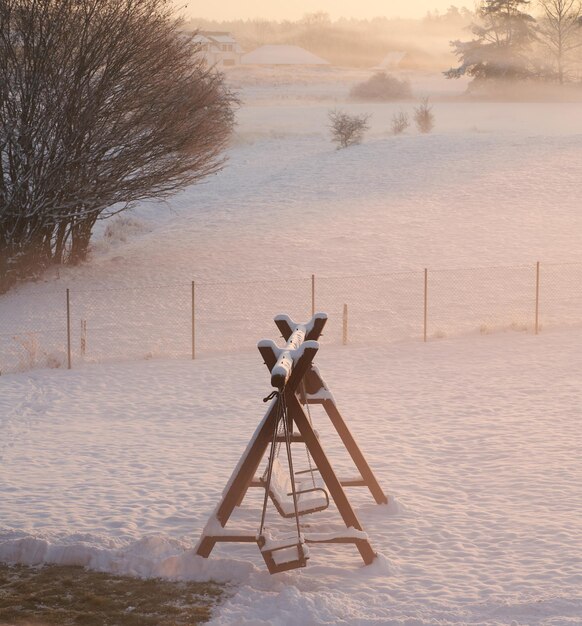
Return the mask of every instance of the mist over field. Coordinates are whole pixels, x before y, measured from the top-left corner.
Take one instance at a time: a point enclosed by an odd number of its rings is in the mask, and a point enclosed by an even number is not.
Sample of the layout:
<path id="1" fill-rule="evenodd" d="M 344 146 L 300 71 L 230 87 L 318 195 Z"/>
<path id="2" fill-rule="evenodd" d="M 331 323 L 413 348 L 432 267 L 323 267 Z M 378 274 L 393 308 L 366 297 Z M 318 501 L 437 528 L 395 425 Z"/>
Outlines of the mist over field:
<path id="1" fill-rule="evenodd" d="M 270 44 L 288 44 L 299 45 L 324 58 L 336 66 L 370 68 L 381 63 L 388 53 L 395 51 L 407 51 L 407 57 L 403 64 L 405 68 L 431 68 L 435 70 L 449 65 L 454 58 L 450 50 L 450 41 L 461 36 L 466 26 L 470 23 L 471 15 L 468 11 L 455 9 L 441 16 L 431 14 L 422 20 L 378 18 L 370 20 L 344 19 L 332 20 L 325 12 L 317 12 L 305 15 L 302 20 L 277 22 L 265 20 L 212 21 L 204 19 L 190 19 L 185 24 L 185 30 L 227 31 L 234 33 L 245 51 L 250 51 L 259 46 Z"/>

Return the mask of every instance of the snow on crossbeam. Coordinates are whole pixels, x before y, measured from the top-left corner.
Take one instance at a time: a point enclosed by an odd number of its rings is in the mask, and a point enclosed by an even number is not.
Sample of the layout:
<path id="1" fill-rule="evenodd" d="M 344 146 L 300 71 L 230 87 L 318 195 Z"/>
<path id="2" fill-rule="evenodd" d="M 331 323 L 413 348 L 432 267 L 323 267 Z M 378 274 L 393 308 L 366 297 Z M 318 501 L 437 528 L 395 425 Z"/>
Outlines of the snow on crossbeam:
<path id="1" fill-rule="evenodd" d="M 316 339 L 320 336 L 321 331 L 327 320 L 327 313 L 316 313 L 307 323 L 295 323 L 286 313 L 275 316 L 274 320 L 286 340 L 286 346 L 280 349 L 274 341 L 268 339 L 264 339 L 258 342 L 258 348 L 264 356 L 269 355 L 264 359 L 271 372 L 271 385 L 280 390 L 284 387 L 288 380 L 294 367 L 302 357 L 306 349 L 311 349 L 316 352 L 320 347 Z"/>
<path id="2" fill-rule="evenodd" d="M 280 314 L 275 316 L 274 319 L 276 325 L 282 333 L 284 339 L 288 340 L 293 332 L 299 329 L 304 330 L 306 340 L 317 340 L 319 337 L 324 326 L 327 321 L 328 317 L 326 313 L 319 312 L 314 314 L 312 318 L 308 322 L 302 323 L 298 323 L 294 321 L 286 314 Z"/>
<path id="3" fill-rule="evenodd" d="M 307 341 L 303 342 L 304 332 L 294 332 L 284 348 L 279 348 L 274 341 L 268 339 L 264 339 L 258 342 L 258 347 L 262 354 L 264 350 L 271 352 L 276 360 L 273 366 L 269 368 L 271 372 L 271 385 L 281 391 L 288 381 L 294 367 L 303 356 L 306 350 L 310 349 L 316 351 L 320 348 L 318 341 Z"/>

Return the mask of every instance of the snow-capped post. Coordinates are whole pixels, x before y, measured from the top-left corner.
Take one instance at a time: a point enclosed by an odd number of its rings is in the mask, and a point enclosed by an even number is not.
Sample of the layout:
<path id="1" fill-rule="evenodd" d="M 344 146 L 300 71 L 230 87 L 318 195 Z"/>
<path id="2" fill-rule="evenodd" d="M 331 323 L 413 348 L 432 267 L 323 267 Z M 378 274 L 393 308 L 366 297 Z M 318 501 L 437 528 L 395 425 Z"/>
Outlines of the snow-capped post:
<path id="1" fill-rule="evenodd" d="M 67 325 L 67 357 L 68 369 L 70 370 L 72 366 L 71 351 L 71 326 L 70 303 L 70 291 L 68 287 L 66 290 L 66 303 Z"/>
<path id="2" fill-rule="evenodd" d="M 343 324 L 342 341 L 343 345 L 347 345 L 348 341 L 348 305 L 344 303 L 343 308 Z"/>
<path id="3" fill-rule="evenodd" d="M 315 314 L 315 274 L 312 274 L 311 279 L 311 301 L 312 305 L 311 310 L 311 316 L 313 317 Z"/>
<path id="4" fill-rule="evenodd" d="M 423 327 L 423 341 L 426 342 L 427 340 L 427 324 L 428 302 L 428 270 L 426 267 L 424 270 L 424 304 Z"/>
<path id="5" fill-rule="evenodd" d="M 191 281 L 191 341 L 192 339 L 191 348 L 192 360 L 195 360 L 195 347 L 196 349 L 195 341 L 196 337 L 195 332 L 195 281 Z"/>
<path id="6" fill-rule="evenodd" d="M 535 331 L 536 335 L 538 334 L 540 327 L 539 323 L 540 319 L 540 264 L 539 260 L 536 264 L 536 314 Z"/>

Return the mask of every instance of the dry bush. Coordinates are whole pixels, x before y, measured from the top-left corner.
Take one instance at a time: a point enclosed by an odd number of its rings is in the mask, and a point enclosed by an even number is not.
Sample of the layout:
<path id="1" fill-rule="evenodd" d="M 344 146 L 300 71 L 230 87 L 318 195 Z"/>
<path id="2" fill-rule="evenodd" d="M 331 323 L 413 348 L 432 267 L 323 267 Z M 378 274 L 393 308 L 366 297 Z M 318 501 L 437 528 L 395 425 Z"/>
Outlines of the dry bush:
<path id="1" fill-rule="evenodd" d="M 28 332 L 21 335 L 14 335 L 13 339 L 19 350 L 17 371 L 26 371 L 40 367 L 46 367 L 54 369 L 64 367 L 66 363 L 66 356 L 63 352 L 55 351 L 49 352 L 41 346 L 38 335 L 33 332 Z"/>
<path id="2" fill-rule="evenodd" d="M 370 117 L 370 114 L 353 115 L 337 110 L 333 110 L 328 113 L 333 141 L 338 144 L 338 148 L 344 148 L 354 144 L 360 143 L 365 132 L 369 127 L 368 121 Z"/>
<path id="3" fill-rule="evenodd" d="M 378 72 L 367 80 L 354 86 L 350 92 L 350 97 L 357 100 L 376 101 L 388 101 L 405 99 L 412 97 L 410 86 L 407 80 L 400 80 L 384 72 Z"/>
<path id="4" fill-rule="evenodd" d="M 114 219 L 112 219 L 105 229 L 103 235 L 104 239 L 112 243 L 125 242 L 133 236 L 147 232 L 150 230 L 144 222 L 134 216 L 121 215 Z"/>
<path id="5" fill-rule="evenodd" d="M 418 107 L 415 107 L 414 112 L 414 119 L 419 132 L 424 134 L 429 133 L 433 130 L 435 123 L 434 118 L 434 114 L 431 107 L 428 102 L 429 98 L 427 97 L 422 99 Z"/>
<path id="6" fill-rule="evenodd" d="M 395 113 L 392 118 L 391 128 L 394 135 L 398 135 L 403 133 L 410 125 L 410 122 L 408 113 L 401 111 L 402 112 Z"/>

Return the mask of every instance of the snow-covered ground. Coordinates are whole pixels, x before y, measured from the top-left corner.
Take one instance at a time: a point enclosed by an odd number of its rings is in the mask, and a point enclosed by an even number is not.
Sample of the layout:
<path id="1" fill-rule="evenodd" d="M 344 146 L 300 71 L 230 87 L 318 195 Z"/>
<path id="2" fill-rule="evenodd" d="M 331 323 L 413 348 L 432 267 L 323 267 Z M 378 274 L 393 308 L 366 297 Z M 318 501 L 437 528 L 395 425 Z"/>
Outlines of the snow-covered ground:
<path id="1" fill-rule="evenodd" d="M 401 272 L 420 277 L 423 269 L 517 266 L 527 283 L 508 282 L 501 295 L 511 304 L 523 287 L 531 294 L 533 263 L 579 263 L 582 116 L 576 103 L 477 103 L 454 101 L 452 84 L 421 76 L 415 93 L 433 93 L 437 127 L 432 135 L 389 136 L 391 114 L 414 104 L 349 104 L 344 97 L 357 76 L 329 72 L 274 79 L 266 71 L 232 75 L 245 100 L 227 168 L 203 185 L 186 191 L 166 205 L 143 204 L 108 237 L 98 236 L 90 263 L 47 275 L 0 298 L 0 334 L 3 354 L 13 337 L 42 343 L 22 350 L 23 365 L 50 340 L 46 351 L 62 363 L 64 288 L 91 312 L 89 340 L 122 361 L 0 376 L 0 561 L 79 563 L 114 572 L 232 581 L 237 585 L 214 619 L 216 624 L 543 624 L 547 626 L 582 624 L 582 485 L 580 410 L 582 406 L 581 303 L 579 265 L 555 265 L 553 272 L 570 291 L 565 301 L 552 294 L 558 313 L 538 337 L 530 333 L 471 334 L 423 344 L 403 333 L 384 337 L 401 342 L 377 342 L 381 325 L 394 316 L 416 326 L 422 294 L 415 290 L 409 301 L 388 281 L 353 279 L 347 286 L 330 278 Z M 314 546 L 307 570 L 270 577 L 253 546 L 220 546 L 207 562 L 192 556 L 191 549 L 265 408 L 261 399 L 269 391 L 267 372 L 252 344 L 263 336 L 277 338 L 271 315 L 281 311 L 308 318 L 311 273 L 323 284 L 316 308 L 329 311 L 334 325 L 350 289 L 366 312 L 352 346 L 337 345 L 337 333 L 325 335 L 317 362 L 393 504 L 378 507 L 361 488 L 348 491 L 380 557 L 371 567 L 363 567 L 354 548 Z M 190 281 L 215 285 L 201 301 L 201 359 L 168 361 L 174 335 L 162 336 L 152 318 L 171 319 L 188 353 Z M 328 138 L 327 111 L 334 106 L 373 114 L 371 131 L 362 145 L 336 152 Z M 320 414 L 314 414 L 324 445 L 342 472 L 354 473 Z M 463 309 L 455 290 L 439 301 L 444 316 L 450 310 L 461 332 Z M 307 520 L 315 528 L 327 528 L 338 516 L 331 510 Z M 118 321 L 129 314 L 132 329 L 141 328 L 145 336 L 119 333 Z M 251 499 L 242 511 L 258 528 L 257 501 Z M 231 352 L 212 356 L 212 344 L 221 339 Z M 415 303 L 414 314 L 399 305 Z"/>
<path id="2" fill-rule="evenodd" d="M 396 501 L 390 506 L 378 506 L 364 489 L 347 490 L 380 558 L 371 567 L 363 567 L 355 548 L 312 546 L 310 563 L 305 570 L 269 577 L 256 546 L 224 544 L 205 562 L 190 551 L 265 408 L 261 400 L 269 389 L 268 374 L 257 352 L 186 362 L 164 361 L 91 366 L 78 371 L 48 371 L 2 377 L 2 458 L 0 559 L 33 563 L 45 561 L 83 564 L 111 571 L 150 576 L 229 579 L 239 585 L 216 616 L 216 624 L 523 624 L 570 625 L 582 623 L 582 485 L 580 410 L 582 403 L 581 331 L 557 331 L 537 337 L 531 335 L 493 336 L 419 344 L 403 343 L 376 350 L 322 345 L 317 362 L 386 492 Z M 354 472 L 320 412 L 312 413 L 325 447 L 343 476 Z M 336 510 L 304 518 L 314 532 L 339 519 Z M 259 505 L 254 499 L 243 509 L 253 528 L 259 528 Z M 305 455 L 297 447 L 296 463 L 306 467 Z"/>

